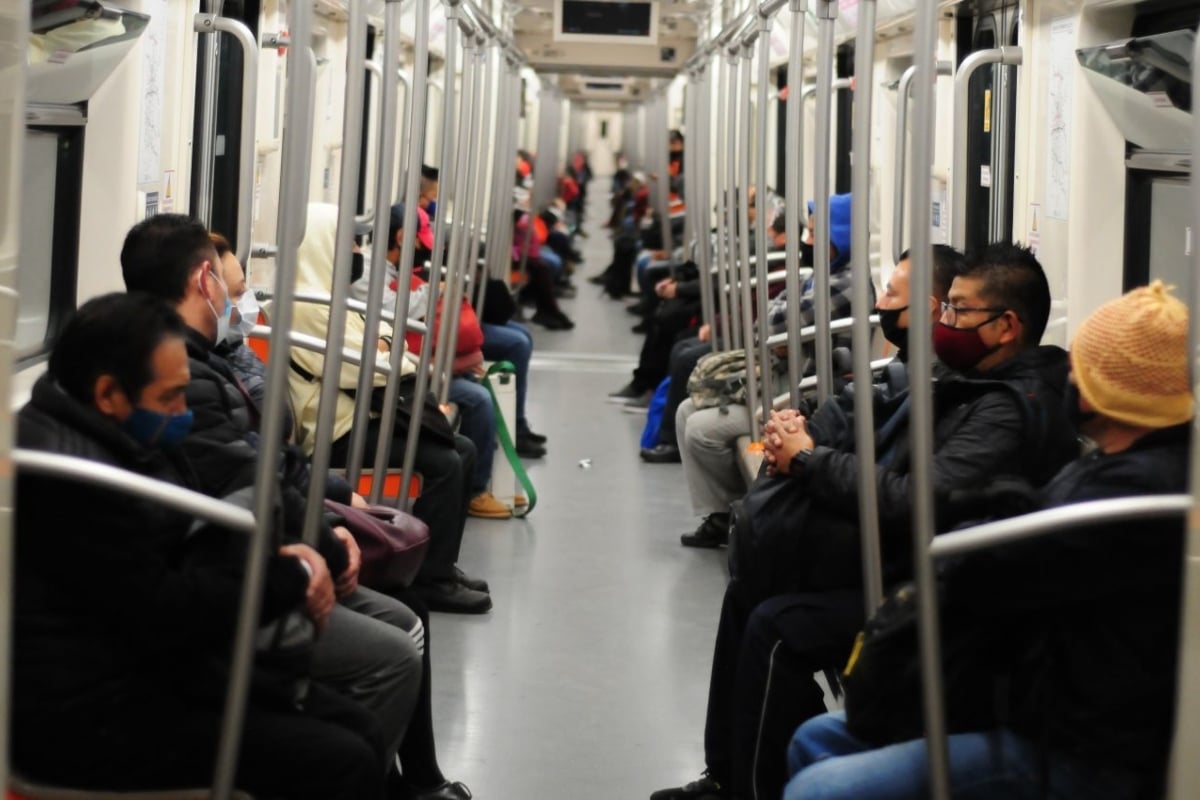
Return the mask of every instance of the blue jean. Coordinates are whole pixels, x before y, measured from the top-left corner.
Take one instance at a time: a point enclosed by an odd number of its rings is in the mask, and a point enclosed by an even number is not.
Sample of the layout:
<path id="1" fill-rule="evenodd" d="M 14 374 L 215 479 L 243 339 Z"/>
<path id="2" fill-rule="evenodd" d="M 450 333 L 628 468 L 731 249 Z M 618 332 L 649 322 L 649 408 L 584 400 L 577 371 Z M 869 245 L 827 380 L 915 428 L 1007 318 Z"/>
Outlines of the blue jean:
<path id="1" fill-rule="evenodd" d="M 564 266 L 562 258 L 555 252 L 547 246 L 543 246 L 539 252 L 539 257 L 542 261 L 550 270 L 554 278 L 558 278 L 563 272 Z"/>
<path id="2" fill-rule="evenodd" d="M 454 377 L 450 383 L 449 399 L 459 407 L 460 433 L 468 438 L 475 445 L 477 456 L 470 484 L 470 493 L 472 497 L 486 491 L 491 478 L 495 449 L 495 429 L 494 408 L 490 393 L 481 384 L 468 377 Z"/>
<path id="3" fill-rule="evenodd" d="M 511 320 L 503 325 L 481 323 L 484 339 L 482 351 L 488 361 L 510 361 L 516 369 L 516 413 L 518 430 L 528 428 L 525 410 L 529 365 L 533 346 L 532 337 L 526 329 Z"/>
<path id="4" fill-rule="evenodd" d="M 927 773 L 927 747 L 924 738 L 873 749 L 848 732 L 844 712 L 832 712 L 812 719 L 800 726 L 790 744 L 788 758 L 791 775 L 783 800 L 831 800 L 836 797 L 857 800 L 922 800 L 930 795 Z M 1107 800 L 1133 800 L 1143 788 L 1137 775 L 1122 769 L 1092 765 L 1055 756 L 1048 761 L 1047 786 L 1043 787 L 1043 758 L 1032 743 L 1004 728 L 986 732 L 959 734 L 948 737 L 950 781 L 955 800 L 1033 800 L 1044 797 L 1063 800 L 1103 797 Z"/>

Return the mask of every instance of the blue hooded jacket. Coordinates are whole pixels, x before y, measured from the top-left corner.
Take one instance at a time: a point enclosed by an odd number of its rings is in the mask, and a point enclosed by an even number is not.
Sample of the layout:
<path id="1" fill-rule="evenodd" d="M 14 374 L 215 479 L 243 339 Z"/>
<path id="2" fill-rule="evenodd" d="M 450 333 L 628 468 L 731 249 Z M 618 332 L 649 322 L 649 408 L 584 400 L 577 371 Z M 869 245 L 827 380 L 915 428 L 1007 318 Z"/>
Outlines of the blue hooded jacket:
<path id="1" fill-rule="evenodd" d="M 836 248 L 837 256 L 830 263 L 831 272 L 837 272 L 844 268 L 849 262 L 851 254 L 851 193 L 830 195 L 830 242 Z M 814 213 L 814 201 L 810 200 L 807 204 L 808 211 L 810 215 Z"/>

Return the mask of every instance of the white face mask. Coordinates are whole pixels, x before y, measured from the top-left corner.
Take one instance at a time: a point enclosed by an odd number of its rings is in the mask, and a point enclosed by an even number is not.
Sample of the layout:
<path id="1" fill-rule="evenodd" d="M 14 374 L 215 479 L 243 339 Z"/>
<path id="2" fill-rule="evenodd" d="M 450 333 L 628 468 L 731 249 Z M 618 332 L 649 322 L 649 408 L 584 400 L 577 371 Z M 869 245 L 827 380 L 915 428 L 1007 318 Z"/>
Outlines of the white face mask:
<path id="1" fill-rule="evenodd" d="M 244 337 L 248 336 L 257 323 L 260 309 L 257 299 L 253 291 L 247 290 L 239 299 L 236 305 L 238 319 L 232 326 L 232 330 Z"/>
<path id="2" fill-rule="evenodd" d="M 212 275 L 215 281 L 220 284 L 225 291 L 225 296 L 223 309 L 223 313 L 218 313 L 210 298 L 205 298 L 216 319 L 217 325 L 217 332 L 215 341 L 219 343 L 225 340 L 229 333 L 231 316 L 233 308 L 229 297 L 228 290 L 223 281 L 213 271 Z M 203 293 L 203 276 L 201 276 L 201 289 Z"/>

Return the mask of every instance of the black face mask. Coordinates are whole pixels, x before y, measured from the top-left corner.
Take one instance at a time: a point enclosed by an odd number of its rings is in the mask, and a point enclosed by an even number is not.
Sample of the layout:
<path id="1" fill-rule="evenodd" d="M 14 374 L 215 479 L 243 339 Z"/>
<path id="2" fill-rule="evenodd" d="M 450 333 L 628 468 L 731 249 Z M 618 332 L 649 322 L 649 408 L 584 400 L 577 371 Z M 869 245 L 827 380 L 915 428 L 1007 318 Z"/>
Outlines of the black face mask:
<path id="1" fill-rule="evenodd" d="M 1064 392 L 1064 412 L 1073 425 L 1077 432 L 1081 432 L 1084 425 L 1098 417 L 1096 412 L 1085 412 L 1081 410 L 1080 405 L 1081 396 L 1078 387 L 1072 383 L 1068 383 Z"/>
<path id="2" fill-rule="evenodd" d="M 364 274 L 365 270 L 364 254 L 360 252 L 352 252 L 351 273 L 351 284 L 360 280 Z"/>
<path id="3" fill-rule="evenodd" d="M 899 327 L 899 319 L 901 315 L 909 306 L 897 309 L 875 309 L 880 319 L 880 327 L 886 340 L 901 350 L 906 349 L 908 329 Z"/>
<path id="4" fill-rule="evenodd" d="M 802 265 L 810 267 L 814 265 L 814 245 L 803 241 L 799 242 L 799 248 Z"/>

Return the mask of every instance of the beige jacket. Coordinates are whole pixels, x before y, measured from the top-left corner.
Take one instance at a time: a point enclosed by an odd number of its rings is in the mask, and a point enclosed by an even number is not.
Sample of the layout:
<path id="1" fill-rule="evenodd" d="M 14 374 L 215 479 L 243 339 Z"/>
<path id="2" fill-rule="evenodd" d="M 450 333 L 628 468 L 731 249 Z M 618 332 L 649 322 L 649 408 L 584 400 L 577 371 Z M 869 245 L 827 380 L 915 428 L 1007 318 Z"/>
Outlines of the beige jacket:
<path id="1" fill-rule="evenodd" d="M 299 249 L 295 288 L 299 291 L 331 292 L 337 216 L 338 210 L 335 205 L 314 203 L 309 205 L 305 237 Z M 298 441 L 308 455 L 313 452 L 324 358 L 321 354 L 293 347 L 291 351 L 292 360 L 317 379 L 311 382 L 294 370 L 289 370 L 289 386 L 292 403 L 296 413 Z M 328 341 L 330 310 L 328 306 L 309 303 L 298 303 L 294 306 L 292 330 Z M 338 392 L 333 434 L 334 442 L 346 435 L 352 426 L 356 401 L 343 392 Z M 343 348 L 355 353 L 362 353 L 366 322 L 361 314 L 351 311 L 346 318 Z M 361 367 L 343 362 L 339 379 L 339 388 L 356 390 Z M 406 353 L 401 361 L 403 375 L 415 373 L 415 365 Z M 379 336 L 392 338 L 392 328 L 381 320 Z M 387 375 L 375 372 L 373 386 L 385 386 Z M 378 361 L 387 364 L 390 358 L 387 352 L 375 350 Z M 404 336 L 393 338 L 393 347 L 405 348 Z"/>

